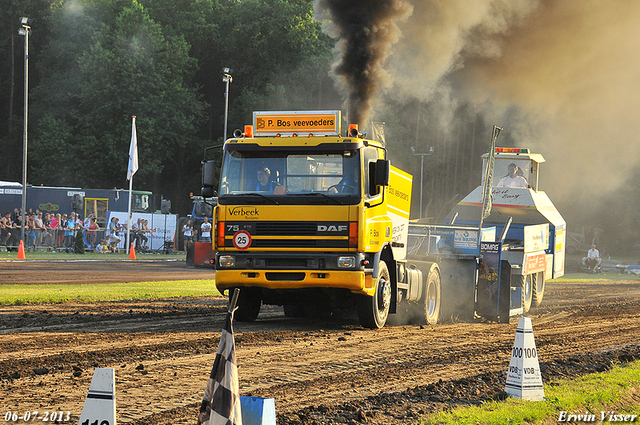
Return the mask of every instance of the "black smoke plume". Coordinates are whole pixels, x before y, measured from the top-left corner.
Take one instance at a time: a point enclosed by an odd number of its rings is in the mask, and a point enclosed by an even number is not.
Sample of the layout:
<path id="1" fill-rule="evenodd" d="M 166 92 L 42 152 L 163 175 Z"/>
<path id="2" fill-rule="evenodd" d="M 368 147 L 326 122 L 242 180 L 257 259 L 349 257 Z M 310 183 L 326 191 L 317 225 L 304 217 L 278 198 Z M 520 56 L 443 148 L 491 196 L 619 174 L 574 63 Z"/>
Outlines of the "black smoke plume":
<path id="1" fill-rule="evenodd" d="M 365 125 L 371 111 L 374 98 L 378 92 L 381 84 L 385 83 L 386 77 L 383 65 L 391 50 L 391 46 L 400 38 L 400 32 L 397 23 L 410 15 L 412 8 L 405 0 L 316 0 L 315 9 L 317 18 L 326 20 L 325 30 L 332 36 L 338 39 L 339 58 L 333 67 L 333 73 L 346 94 L 345 106 L 347 107 L 349 122 Z"/>

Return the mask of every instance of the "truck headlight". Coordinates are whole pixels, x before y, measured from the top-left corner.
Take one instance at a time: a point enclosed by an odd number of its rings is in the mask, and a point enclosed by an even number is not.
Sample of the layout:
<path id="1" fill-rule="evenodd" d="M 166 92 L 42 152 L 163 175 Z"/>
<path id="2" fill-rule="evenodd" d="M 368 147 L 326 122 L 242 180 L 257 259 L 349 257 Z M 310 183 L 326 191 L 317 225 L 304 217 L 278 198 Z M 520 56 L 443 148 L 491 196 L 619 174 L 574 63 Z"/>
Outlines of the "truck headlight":
<path id="1" fill-rule="evenodd" d="M 338 268 L 351 268 L 355 267 L 356 261 L 355 257 L 353 256 L 339 256 L 337 262 Z"/>
<path id="2" fill-rule="evenodd" d="M 220 256 L 219 259 L 219 267 L 224 267 L 226 268 L 235 266 L 235 257 L 233 256 Z"/>

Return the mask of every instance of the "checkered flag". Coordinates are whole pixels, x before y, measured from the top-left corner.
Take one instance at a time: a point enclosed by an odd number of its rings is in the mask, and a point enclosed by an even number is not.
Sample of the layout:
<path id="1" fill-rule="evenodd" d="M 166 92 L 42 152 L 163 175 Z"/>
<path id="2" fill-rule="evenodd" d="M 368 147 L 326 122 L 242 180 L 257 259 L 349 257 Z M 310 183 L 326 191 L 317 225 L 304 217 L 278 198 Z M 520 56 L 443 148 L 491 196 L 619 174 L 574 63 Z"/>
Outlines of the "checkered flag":
<path id="1" fill-rule="evenodd" d="M 224 328 L 222 332 L 219 346 L 210 376 L 205 391 L 198 418 L 198 424 L 211 425 L 242 425 L 242 420 L 236 357 L 232 323 L 239 290 L 236 288 L 230 302 Z"/>

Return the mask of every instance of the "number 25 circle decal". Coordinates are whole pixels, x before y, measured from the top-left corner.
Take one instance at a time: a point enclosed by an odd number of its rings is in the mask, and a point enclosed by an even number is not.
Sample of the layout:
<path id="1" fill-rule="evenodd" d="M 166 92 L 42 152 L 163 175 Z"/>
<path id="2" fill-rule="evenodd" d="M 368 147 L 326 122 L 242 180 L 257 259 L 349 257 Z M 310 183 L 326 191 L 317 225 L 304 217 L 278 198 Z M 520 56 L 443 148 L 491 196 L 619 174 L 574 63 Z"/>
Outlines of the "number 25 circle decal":
<path id="1" fill-rule="evenodd" d="M 248 248 L 251 244 L 251 235 L 246 231 L 242 230 L 237 232 L 236 232 L 233 237 L 233 241 L 234 245 L 237 249 L 243 250 Z"/>

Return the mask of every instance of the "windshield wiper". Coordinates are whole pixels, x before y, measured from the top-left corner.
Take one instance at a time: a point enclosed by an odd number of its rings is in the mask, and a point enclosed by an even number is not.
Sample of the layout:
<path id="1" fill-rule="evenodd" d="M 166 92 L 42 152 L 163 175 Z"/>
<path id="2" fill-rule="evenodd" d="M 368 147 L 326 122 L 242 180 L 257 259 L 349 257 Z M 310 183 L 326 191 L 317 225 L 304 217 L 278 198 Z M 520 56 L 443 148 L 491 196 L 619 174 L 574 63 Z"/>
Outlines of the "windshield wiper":
<path id="1" fill-rule="evenodd" d="M 291 196 L 303 196 L 307 197 L 314 196 L 319 196 L 327 198 L 340 205 L 345 205 L 345 203 L 333 196 L 330 196 L 324 193 L 320 192 L 310 192 L 306 193 L 301 193 L 291 194 Z"/>
<path id="2" fill-rule="evenodd" d="M 240 198 L 245 197 L 256 196 L 269 201 L 274 204 L 279 205 L 279 203 L 274 199 L 257 192 L 252 192 L 248 193 L 245 193 L 227 194 L 221 196 L 227 197 Z"/>

